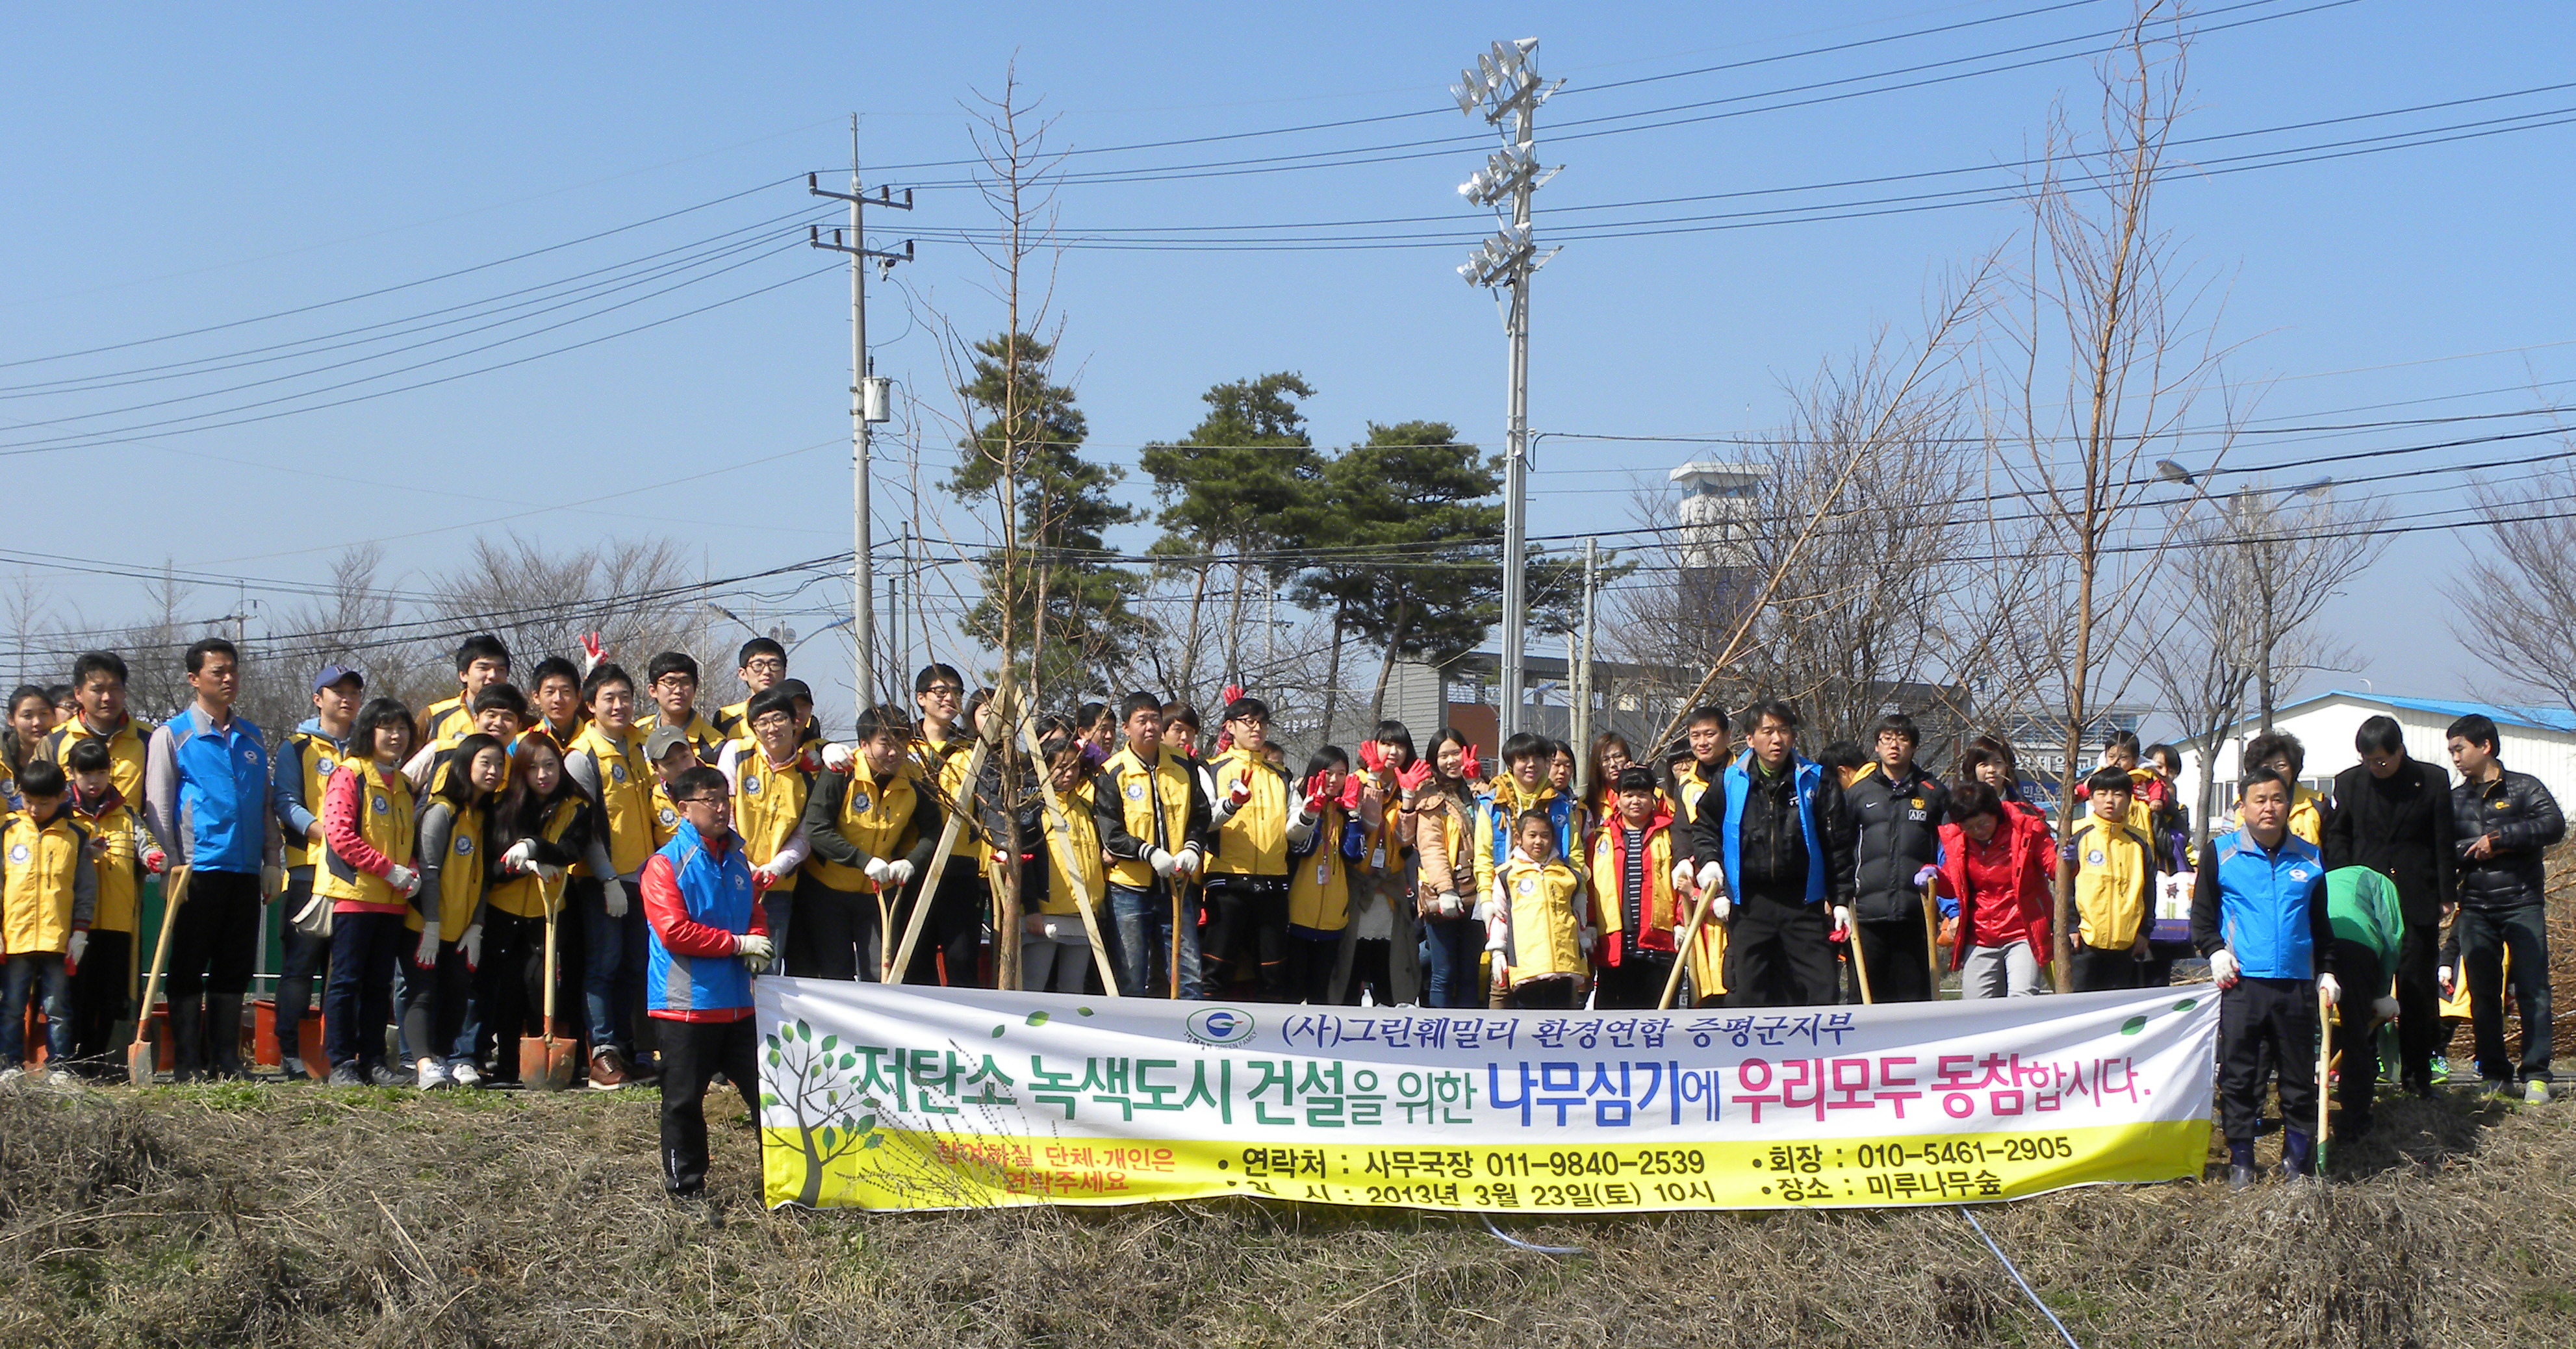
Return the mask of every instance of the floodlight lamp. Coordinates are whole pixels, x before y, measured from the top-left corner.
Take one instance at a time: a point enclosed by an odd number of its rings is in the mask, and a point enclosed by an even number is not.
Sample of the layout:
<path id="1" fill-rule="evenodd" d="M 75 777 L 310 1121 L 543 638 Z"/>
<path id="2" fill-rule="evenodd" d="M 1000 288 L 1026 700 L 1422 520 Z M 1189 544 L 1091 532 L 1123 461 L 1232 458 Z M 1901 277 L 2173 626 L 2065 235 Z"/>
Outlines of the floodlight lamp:
<path id="1" fill-rule="evenodd" d="M 1487 89 L 1498 88 L 1502 81 L 1502 74 L 1490 55 L 1478 55 L 1477 66 Z"/>
<path id="2" fill-rule="evenodd" d="M 2193 481 L 2193 474 L 2172 459 L 2158 459 L 2155 464 L 2160 478 L 2164 481 L 2187 485 Z"/>
<path id="3" fill-rule="evenodd" d="M 1451 92 L 1464 115 L 1473 115 L 1478 98 L 1478 93 L 1471 82 L 1453 86 Z"/>

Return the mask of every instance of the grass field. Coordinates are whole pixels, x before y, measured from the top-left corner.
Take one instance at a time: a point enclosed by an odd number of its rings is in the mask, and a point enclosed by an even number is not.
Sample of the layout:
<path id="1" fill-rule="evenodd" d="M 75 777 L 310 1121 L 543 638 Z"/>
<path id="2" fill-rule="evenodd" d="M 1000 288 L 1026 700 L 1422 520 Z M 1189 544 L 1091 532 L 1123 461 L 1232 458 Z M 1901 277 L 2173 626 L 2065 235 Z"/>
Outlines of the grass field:
<path id="1" fill-rule="evenodd" d="M 1514 1236 L 1583 1253 L 1556 1257 L 1509 1248 L 1472 1217 L 1236 1201 L 1097 1210 L 897 1216 L 763 1211 L 753 1136 L 735 1108 L 718 1117 L 716 1202 L 679 1208 L 659 1196 L 654 1161 L 654 1098 L 228 1085 L 54 1092 L 29 1084 L 0 1094 L 0 1344 L 31 1345 L 1175 1345 L 2038 1345 L 2060 1343 L 1955 1208 L 1509 1222 Z M 2465 1098 L 2384 1103 L 2378 1133 L 2338 1154 L 2336 1184 L 2228 1194 L 2218 1183 L 2086 1190 L 1978 1210 L 1987 1228 L 2083 1345 L 2546 1346 L 2576 1344 L 2576 1106 L 2475 1105 Z"/>

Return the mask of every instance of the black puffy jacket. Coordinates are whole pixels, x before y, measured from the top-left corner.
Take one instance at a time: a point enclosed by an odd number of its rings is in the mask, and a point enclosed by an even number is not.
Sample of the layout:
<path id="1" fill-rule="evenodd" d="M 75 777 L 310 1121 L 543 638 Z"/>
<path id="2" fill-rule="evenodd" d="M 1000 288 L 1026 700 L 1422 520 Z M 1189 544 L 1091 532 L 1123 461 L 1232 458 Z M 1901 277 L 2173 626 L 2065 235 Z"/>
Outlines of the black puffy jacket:
<path id="1" fill-rule="evenodd" d="M 2544 850 L 2562 840 L 2567 830 L 2560 807 L 2546 787 L 2532 775 L 2508 770 L 2489 783 L 2466 782 L 2452 789 L 2452 802 L 2456 833 L 2458 897 L 2463 906 L 2488 912 L 2544 902 Z M 2492 835 L 2495 841 L 2489 857 L 2470 859 L 2465 850 L 2479 838 Z"/>
<path id="2" fill-rule="evenodd" d="M 1913 883 L 1914 874 L 1938 860 L 1940 826 L 1948 821 L 1949 793 L 1941 783 L 1913 767 L 1903 780 L 1890 780 L 1882 766 L 1875 766 L 1844 790 L 1845 806 L 1857 830 L 1855 849 L 1854 917 L 1863 921 L 1921 920 L 1921 892 Z"/>

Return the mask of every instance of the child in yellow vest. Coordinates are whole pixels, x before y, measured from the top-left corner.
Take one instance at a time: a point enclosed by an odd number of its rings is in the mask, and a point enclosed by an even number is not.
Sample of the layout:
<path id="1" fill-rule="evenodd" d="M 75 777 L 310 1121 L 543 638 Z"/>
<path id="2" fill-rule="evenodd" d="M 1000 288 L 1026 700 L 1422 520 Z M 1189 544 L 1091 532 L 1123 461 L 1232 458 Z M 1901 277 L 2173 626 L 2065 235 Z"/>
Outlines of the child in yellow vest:
<path id="1" fill-rule="evenodd" d="M 0 1081 L 22 1076 L 27 1001 L 41 982 L 50 1064 L 58 1071 L 66 1070 L 75 1049 L 68 963 L 77 965 L 84 954 L 97 901 L 97 883 L 89 849 L 90 833 L 78 823 L 65 800 L 67 783 L 60 764 L 40 759 L 27 764 L 17 782 L 25 808 L 0 822 L 0 935 L 7 953 L 0 1003 Z"/>
<path id="2" fill-rule="evenodd" d="M 133 994 L 134 933 L 142 878 L 161 853 L 152 843 L 138 814 L 115 787 L 115 766 L 105 742 L 94 739 L 73 744 L 65 756 L 72 788 L 71 801 L 76 818 L 91 834 L 90 851 L 99 892 L 82 958 L 73 964 L 71 993 L 74 1029 L 73 1063 L 104 1076 L 122 1066 L 109 1063 L 116 1023 L 127 1016 Z"/>
<path id="3" fill-rule="evenodd" d="M 423 884 L 417 868 L 417 817 L 410 783 L 402 772 L 413 734 L 413 714 L 400 700 L 379 697 L 367 703 L 353 719 L 346 754 L 325 785 L 323 808 L 324 850 L 314 878 L 314 893 L 332 903 L 332 943 L 324 1001 L 325 1044 L 333 1085 L 396 1085 L 406 1080 L 385 1063 L 383 1032 L 391 1017 L 396 966 L 412 949 L 404 919 Z"/>
<path id="4" fill-rule="evenodd" d="M 2132 781 L 2126 768 L 2106 767 L 2096 770 L 2087 781 L 2087 813 L 2078 817 L 2060 851 L 2060 875 L 2070 877 L 2079 920 L 2070 972 L 2074 990 L 2080 993 L 2141 987 L 2153 921 L 2157 887 L 2154 839 L 2133 804 Z"/>
<path id="5" fill-rule="evenodd" d="M 1515 847 L 1497 879 L 1498 899 L 1486 916 L 1509 980 L 1512 1007 L 1535 1010 L 1571 1009 L 1575 1005 L 1578 982 L 1597 934 L 1588 920 L 1589 907 L 1578 875 L 1556 856 L 1557 827 L 1544 811 L 1524 811 L 1514 823 Z"/>
<path id="6" fill-rule="evenodd" d="M 1093 961 L 1089 931 L 1081 915 L 1087 907 L 1096 923 L 1106 924 L 1107 873 L 1100 844 L 1087 759 L 1070 726 L 1059 722 L 1043 742 L 1050 780 L 1061 814 L 1049 810 L 1041 793 L 1030 792 L 1018 822 L 1022 886 L 1021 987 L 1027 991 L 1086 992 Z"/>
<path id="7" fill-rule="evenodd" d="M 446 783 L 423 808 L 417 835 L 422 885 L 406 923 L 418 934 L 411 959 L 400 967 L 402 1036 L 421 1091 L 482 1084 L 471 1041 L 459 1042 L 467 1019 L 476 969 L 481 965 L 489 818 L 506 775 L 509 750 L 501 739 L 479 732 L 461 739 Z"/>
<path id="8" fill-rule="evenodd" d="M 1351 866 L 1362 858 L 1367 840 L 1354 809 L 1358 801 L 1346 754 L 1337 747 L 1327 745 L 1310 757 L 1301 796 L 1289 819 L 1285 834 L 1290 867 L 1287 990 L 1289 999 L 1322 1006 L 1336 1002 L 1332 981 L 1341 933 L 1350 921 Z"/>

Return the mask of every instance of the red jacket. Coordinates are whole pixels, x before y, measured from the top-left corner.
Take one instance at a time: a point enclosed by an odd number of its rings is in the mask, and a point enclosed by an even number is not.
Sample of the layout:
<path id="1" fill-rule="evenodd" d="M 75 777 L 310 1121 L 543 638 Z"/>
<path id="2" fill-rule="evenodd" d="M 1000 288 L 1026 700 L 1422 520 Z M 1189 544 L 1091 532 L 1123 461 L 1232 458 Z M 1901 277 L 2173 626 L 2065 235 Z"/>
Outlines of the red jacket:
<path id="1" fill-rule="evenodd" d="M 2011 849 L 2013 875 L 2023 878 L 2014 902 L 2018 906 L 2017 925 L 2026 928 L 2031 951 L 2038 964 L 2046 966 L 2051 959 L 2052 901 L 2049 880 L 2054 851 L 2045 821 L 2010 809 L 2004 811 L 1995 836 Z M 1967 855 L 1970 844 L 1960 823 L 1946 823 L 1940 827 L 1938 893 L 1960 901 L 1960 940 L 1953 942 L 1952 968 L 1961 968 L 1974 928 L 1974 908 L 1967 894 Z"/>

